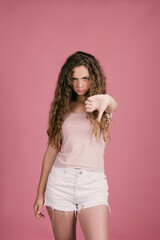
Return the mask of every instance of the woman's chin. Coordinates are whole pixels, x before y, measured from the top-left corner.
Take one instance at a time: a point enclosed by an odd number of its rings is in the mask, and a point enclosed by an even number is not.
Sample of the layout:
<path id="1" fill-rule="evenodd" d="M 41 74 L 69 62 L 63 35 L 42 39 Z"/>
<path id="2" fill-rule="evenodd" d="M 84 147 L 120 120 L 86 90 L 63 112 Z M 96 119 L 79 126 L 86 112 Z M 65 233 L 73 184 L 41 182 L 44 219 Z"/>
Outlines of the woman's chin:
<path id="1" fill-rule="evenodd" d="M 77 93 L 76 91 L 77 95 L 82 95 L 80 96 L 85 95 L 85 91 L 81 92 L 77 91 Z"/>

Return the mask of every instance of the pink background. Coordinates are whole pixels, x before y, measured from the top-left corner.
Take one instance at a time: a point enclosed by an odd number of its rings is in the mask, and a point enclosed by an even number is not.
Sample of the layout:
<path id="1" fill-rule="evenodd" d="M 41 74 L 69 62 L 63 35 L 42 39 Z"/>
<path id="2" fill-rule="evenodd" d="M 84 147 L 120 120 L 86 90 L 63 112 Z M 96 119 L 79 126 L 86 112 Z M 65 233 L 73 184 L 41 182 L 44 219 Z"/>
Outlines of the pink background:
<path id="1" fill-rule="evenodd" d="M 159 172 L 160 166 L 159 128 L 160 116 L 159 98 L 160 74 L 159 68 L 160 58 L 160 1 L 101 1 L 67 1 L 35 0 L 29 1 L 0 1 L 1 42 L 0 46 L 1 58 L 0 66 L 1 92 L 1 182 L 1 224 L 0 239 L 7 240 L 30 240 L 53 239 L 51 225 L 45 206 L 41 208 L 46 217 L 40 221 L 34 216 L 33 207 L 39 180 L 42 160 L 47 144 L 47 129 L 49 108 L 53 97 L 58 74 L 62 65 L 68 56 L 78 50 L 89 52 L 98 58 L 106 73 L 108 86 L 108 94 L 114 95 L 120 105 L 113 117 L 114 121 L 111 127 L 112 142 L 106 147 L 105 158 L 105 171 L 108 177 L 109 187 L 109 201 L 112 212 L 109 217 L 109 232 L 110 240 L 156 240 L 160 239 L 160 193 L 159 189 L 160 176 Z M 84 239 L 78 220 L 77 225 L 77 240 Z"/>

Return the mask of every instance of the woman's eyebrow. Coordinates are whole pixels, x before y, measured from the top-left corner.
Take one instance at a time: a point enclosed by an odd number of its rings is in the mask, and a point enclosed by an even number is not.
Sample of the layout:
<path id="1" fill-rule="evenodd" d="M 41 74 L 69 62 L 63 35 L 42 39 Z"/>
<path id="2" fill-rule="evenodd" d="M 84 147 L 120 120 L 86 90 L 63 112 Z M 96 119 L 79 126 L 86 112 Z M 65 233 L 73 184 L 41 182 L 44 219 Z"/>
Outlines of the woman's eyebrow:
<path id="1" fill-rule="evenodd" d="M 90 77 L 88 76 L 84 76 L 83 78 Z M 76 79 L 78 78 L 74 77 L 72 78 L 76 78 Z"/>

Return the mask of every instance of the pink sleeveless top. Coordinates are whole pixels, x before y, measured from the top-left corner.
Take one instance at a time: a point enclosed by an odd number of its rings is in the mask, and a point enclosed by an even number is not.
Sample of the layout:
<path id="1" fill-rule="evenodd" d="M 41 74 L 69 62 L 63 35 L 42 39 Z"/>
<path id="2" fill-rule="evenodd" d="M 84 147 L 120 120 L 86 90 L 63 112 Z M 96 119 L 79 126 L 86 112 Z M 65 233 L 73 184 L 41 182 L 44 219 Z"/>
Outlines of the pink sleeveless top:
<path id="1" fill-rule="evenodd" d="M 93 171 L 104 172 L 104 156 L 105 142 L 102 135 L 98 138 L 98 142 L 96 141 L 95 134 L 92 129 L 90 125 L 90 120 L 86 118 L 86 112 L 78 113 L 73 113 L 71 112 L 66 118 L 62 125 L 62 144 L 61 149 L 58 153 L 55 160 L 53 165 L 59 167 L 65 167 L 80 168 L 89 170 Z M 111 118 L 113 113 L 109 113 Z"/>

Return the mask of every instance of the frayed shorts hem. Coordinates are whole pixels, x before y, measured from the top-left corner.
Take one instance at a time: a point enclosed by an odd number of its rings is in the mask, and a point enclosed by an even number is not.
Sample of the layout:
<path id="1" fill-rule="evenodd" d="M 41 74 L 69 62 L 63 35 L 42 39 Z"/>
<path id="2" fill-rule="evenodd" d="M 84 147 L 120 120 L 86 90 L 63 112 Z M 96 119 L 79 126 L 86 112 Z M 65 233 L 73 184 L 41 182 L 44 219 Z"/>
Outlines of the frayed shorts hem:
<path id="1" fill-rule="evenodd" d="M 44 205 L 44 206 L 48 206 L 49 207 L 53 210 L 56 209 L 54 210 L 64 211 L 67 216 L 68 214 L 68 212 L 71 211 L 75 211 L 75 218 L 77 214 L 78 213 L 82 210 L 81 209 L 84 209 L 100 205 L 104 205 L 108 207 L 110 214 L 111 212 L 111 211 L 110 207 L 108 203 L 101 202 L 97 202 L 90 204 L 84 206 L 84 205 L 79 209 L 77 208 L 78 209 L 72 208 L 64 208 L 63 206 L 63 208 L 56 206 L 52 206 L 49 204 L 45 202 Z"/>

